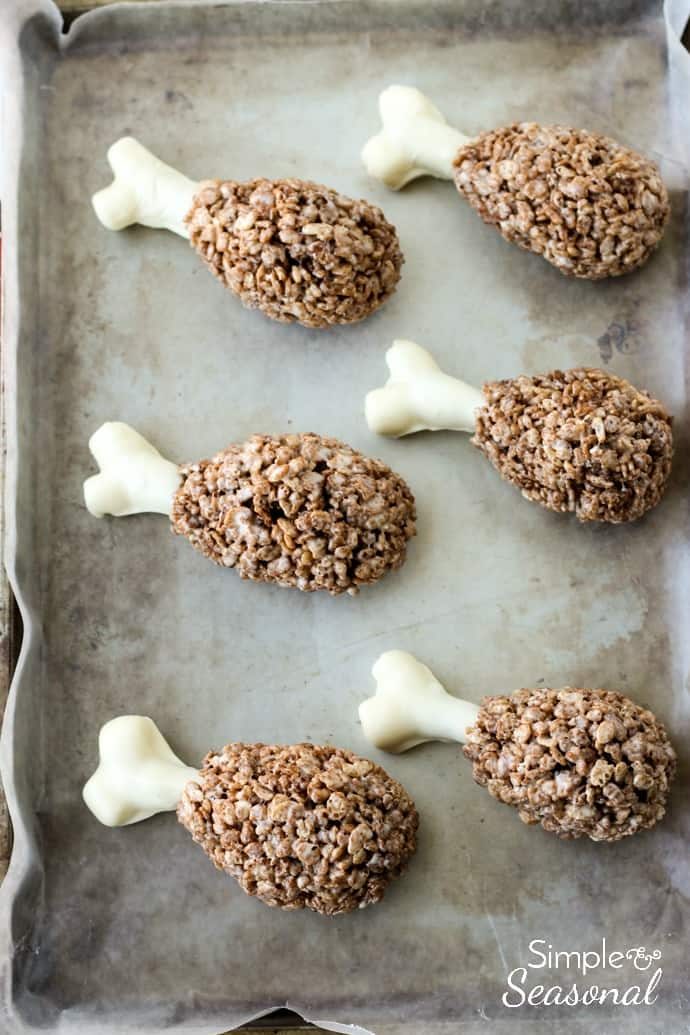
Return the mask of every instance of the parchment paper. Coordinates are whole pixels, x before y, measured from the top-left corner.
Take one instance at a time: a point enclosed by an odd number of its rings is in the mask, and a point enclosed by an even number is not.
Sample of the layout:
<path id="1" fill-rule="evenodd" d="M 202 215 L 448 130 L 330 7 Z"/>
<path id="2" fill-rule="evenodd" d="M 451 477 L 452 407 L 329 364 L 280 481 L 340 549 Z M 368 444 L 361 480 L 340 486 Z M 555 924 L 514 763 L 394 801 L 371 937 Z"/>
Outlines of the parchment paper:
<path id="1" fill-rule="evenodd" d="M 288 2 L 117 6 L 79 19 L 65 36 L 53 6 L 34 0 L 3 13 L 4 123 L 5 342 L 9 401 L 8 565 L 28 631 L 2 738 L 2 768 L 17 839 L 0 913 L 7 1032 L 183 1032 L 211 1035 L 284 1004 L 322 1023 L 393 1033 L 539 1031 L 680 1032 L 688 1029 L 687 964 L 688 501 L 687 62 L 657 0 L 587 2 Z M 373 689 L 369 669 L 380 652 L 394 646 L 414 651 L 453 692 L 471 697 L 522 686 L 605 685 L 647 703 L 668 723 L 682 762 L 668 817 L 657 831 L 611 846 L 566 842 L 527 827 L 475 785 L 457 746 L 431 745 L 381 761 L 415 796 L 422 818 L 420 848 L 407 876 L 372 910 L 333 921 L 265 909 L 210 866 L 171 815 L 115 832 L 101 827 L 81 804 L 80 787 L 94 767 L 99 725 L 119 712 L 149 713 L 189 764 L 228 740 L 331 741 L 375 757 L 357 725 L 357 703 Z M 130 421 L 173 459 L 197 459 L 255 431 L 316 430 L 381 457 L 407 478 L 418 497 L 419 531 L 404 569 L 351 600 L 253 585 L 208 564 L 153 516 L 95 522 L 82 507 L 81 480 L 93 470 L 87 438 L 106 418 Z M 579 364 L 604 366 L 659 395 L 676 415 L 677 452 L 672 487 L 660 508 L 630 528 L 583 528 L 521 500 L 461 435 L 437 434 L 390 442 L 368 434 L 362 411 L 364 392 L 385 380 L 384 350 L 397 335 L 430 346 L 444 368 L 473 382 Z M 418 84 L 457 126 L 470 134 L 517 119 L 560 121 L 610 133 L 658 159 L 672 190 L 673 218 L 658 256 L 640 273 L 608 283 L 569 282 L 538 259 L 508 246 L 457 197 L 452 185 L 426 180 L 397 195 L 368 180 L 358 158 L 362 143 L 378 127 L 377 92 L 396 81 Z M 193 178 L 301 175 L 378 202 L 398 228 L 407 262 L 399 292 L 380 314 L 359 326 L 322 333 L 274 324 L 244 308 L 207 275 L 185 242 L 159 231 L 106 232 L 95 220 L 88 196 L 109 180 L 105 149 L 127 131 Z M 506 975 L 529 960 L 529 941 L 540 938 L 560 950 L 595 950 L 605 935 L 611 949 L 660 950 L 663 979 L 653 1007 L 506 1008 Z M 624 988 L 644 977 L 628 963 L 584 981 Z M 533 977 L 568 985 L 579 976 L 559 968 Z M 681 4 L 670 12 L 677 32 L 684 22 Z"/>

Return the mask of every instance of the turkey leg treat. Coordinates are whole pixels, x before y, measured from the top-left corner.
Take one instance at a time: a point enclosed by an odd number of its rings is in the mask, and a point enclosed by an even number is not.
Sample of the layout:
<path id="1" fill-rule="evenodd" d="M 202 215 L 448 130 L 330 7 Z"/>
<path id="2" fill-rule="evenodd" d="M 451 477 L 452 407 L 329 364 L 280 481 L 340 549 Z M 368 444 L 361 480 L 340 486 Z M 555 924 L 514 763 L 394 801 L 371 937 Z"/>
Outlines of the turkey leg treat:
<path id="1" fill-rule="evenodd" d="M 448 125 L 442 115 L 418 89 L 397 85 L 385 89 L 379 100 L 383 128 L 363 149 L 362 158 L 369 173 L 396 191 L 418 176 L 430 175 L 455 181 L 455 186 L 485 222 L 492 225 L 508 240 L 544 257 L 562 273 L 586 279 L 598 279 L 628 273 L 645 263 L 660 241 L 669 212 L 668 193 L 655 163 L 601 134 L 556 125 L 544 126 L 529 122 L 512 124 L 470 139 Z"/>
<path id="2" fill-rule="evenodd" d="M 111 827 L 132 824 L 161 812 L 176 810 L 178 819 L 217 867 L 236 879 L 243 891 L 269 905 L 291 910 L 307 908 L 325 915 L 338 915 L 376 903 L 383 897 L 388 883 L 402 874 L 415 851 L 418 816 L 413 802 L 401 785 L 377 765 L 340 748 L 302 744 L 287 746 L 233 743 L 207 754 L 199 771 L 182 764 L 150 718 L 125 714 L 103 725 L 99 737 L 99 766 L 82 790 L 85 803 L 100 822 Z"/>
<path id="3" fill-rule="evenodd" d="M 260 178 L 245 182 L 208 180 L 196 183 L 160 161 L 131 136 L 118 140 L 107 153 L 115 178 L 110 185 L 93 196 L 93 205 L 100 222 L 109 229 L 120 230 L 136 222 L 149 227 L 167 229 L 188 239 L 208 268 L 250 308 L 259 309 L 272 319 L 318 328 L 361 321 L 386 301 L 398 283 L 403 260 L 395 230 L 377 208 L 362 200 L 353 200 L 319 184 L 295 179 L 271 180 Z"/>
<path id="4" fill-rule="evenodd" d="M 579 520 L 618 523 L 635 520 L 660 501 L 669 479 L 673 450 L 672 419 L 659 401 L 617 376 L 598 369 L 582 368 L 486 383 L 481 392 L 442 372 L 429 352 L 413 342 L 397 340 L 385 355 L 391 376 L 385 386 L 366 395 L 366 419 L 371 431 L 388 436 L 402 436 L 418 431 L 447 429 L 475 433 L 471 441 L 482 451 L 503 478 L 519 488 L 523 496 L 554 511 L 575 513 Z"/>
<path id="5" fill-rule="evenodd" d="M 236 569 L 243 578 L 296 587 L 304 591 L 325 590 L 334 595 L 346 592 L 352 595 L 404 563 L 407 542 L 415 533 L 415 499 L 404 481 L 378 460 L 371 459 L 336 440 L 309 433 L 280 436 L 254 435 L 244 443 L 232 445 L 209 460 L 179 466 L 163 458 L 150 443 L 125 423 L 105 423 L 88 442 L 101 472 L 83 483 L 86 508 L 96 517 L 154 512 L 169 515 L 174 533 L 185 536 L 194 547 L 218 565 Z"/>
<path id="6" fill-rule="evenodd" d="M 566 840 L 587 835 L 591 840 L 613 842 L 653 826 L 664 816 L 670 784 L 675 774 L 676 757 L 663 726 L 650 710 L 640 707 L 618 692 L 589 688 L 521 689 L 510 695 L 486 696 L 479 706 L 450 696 L 425 665 L 406 652 L 395 650 L 383 654 L 372 669 L 377 685 L 376 695 L 361 703 L 359 711 L 365 737 L 382 750 L 399 753 L 428 740 L 453 740 L 464 744 L 463 753 L 473 764 L 473 778 L 501 802 L 515 806 L 523 823 L 536 824 Z"/>

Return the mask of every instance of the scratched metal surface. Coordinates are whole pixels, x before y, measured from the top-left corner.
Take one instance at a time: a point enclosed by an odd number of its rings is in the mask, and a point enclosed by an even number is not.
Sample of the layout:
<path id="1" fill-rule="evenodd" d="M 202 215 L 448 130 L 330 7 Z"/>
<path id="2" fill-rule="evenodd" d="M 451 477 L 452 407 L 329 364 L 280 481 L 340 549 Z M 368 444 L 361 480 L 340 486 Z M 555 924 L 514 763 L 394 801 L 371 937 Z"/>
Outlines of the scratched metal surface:
<path id="1" fill-rule="evenodd" d="M 688 125 L 676 121 L 677 54 L 669 68 L 660 3 L 649 0 L 586 5 L 507 3 L 272 3 L 113 8 L 79 20 L 59 46 L 47 3 L 31 0 L 38 14 L 24 29 L 13 75 L 23 78 L 21 176 L 6 227 L 19 240 L 18 267 L 9 271 L 6 323 L 11 356 L 9 563 L 31 635 L 11 695 L 1 757 L 17 839 L 0 912 L 8 1031 L 215 1033 L 283 1004 L 316 1021 L 357 1025 L 382 1035 L 404 1032 L 543 1030 L 680 1032 L 686 1022 L 687 766 L 688 575 L 687 230 L 687 177 L 678 145 Z M 79 789 L 93 767 L 99 725 L 123 710 L 149 713 L 190 764 L 227 739 L 330 741 L 372 755 L 356 722 L 356 704 L 372 689 L 369 670 L 378 653 L 393 646 L 413 651 L 430 664 L 450 690 L 471 697 L 525 685 L 606 685 L 646 702 L 669 724 L 681 756 L 681 775 L 667 821 L 655 832 L 612 847 L 564 842 L 527 828 L 473 784 L 457 747 L 433 745 L 382 762 L 415 795 L 422 818 L 420 849 L 407 875 L 375 910 L 333 921 L 266 910 L 212 869 L 170 815 L 118 832 L 100 827 L 82 806 Z M 316 429 L 383 458 L 408 479 L 418 498 L 419 531 L 404 569 L 355 599 L 335 599 L 252 585 L 207 564 L 153 516 L 96 522 L 81 505 L 81 480 L 93 470 L 85 443 L 100 422 L 112 418 L 130 421 L 174 459 L 199 458 L 256 430 Z M 538 259 L 518 252 L 481 224 L 448 184 L 424 181 L 395 196 L 368 180 L 358 162 L 360 144 L 376 127 L 377 91 L 395 80 L 417 83 L 467 133 L 520 118 L 569 122 L 608 132 L 657 157 L 672 187 L 673 219 L 660 252 L 643 272 L 608 284 L 569 283 Z M 631 528 L 582 528 L 520 500 L 463 437 L 447 433 L 391 442 L 370 436 L 362 418 L 362 396 L 385 377 L 383 353 L 395 335 L 430 345 L 445 369 L 475 381 L 578 364 L 603 365 L 660 395 L 678 418 L 674 481 L 662 507 Z M 382 312 L 361 326 L 324 333 L 281 327 L 245 310 L 207 275 L 183 241 L 143 229 L 110 235 L 95 222 L 87 197 L 107 180 L 106 147 L 128 131 L 191 176 L 303 175 L 379 202 L 398 229 L 407 261 L 400 290 Z M 604 933 L 616 949 L 642 945 L 663 951 L 663 991 L 653 1009 L 508 1010 L 500 1004 L 508 971 L 526 962 L 528 940 L 541 937 L 562 949 L 589 949 Z"/>

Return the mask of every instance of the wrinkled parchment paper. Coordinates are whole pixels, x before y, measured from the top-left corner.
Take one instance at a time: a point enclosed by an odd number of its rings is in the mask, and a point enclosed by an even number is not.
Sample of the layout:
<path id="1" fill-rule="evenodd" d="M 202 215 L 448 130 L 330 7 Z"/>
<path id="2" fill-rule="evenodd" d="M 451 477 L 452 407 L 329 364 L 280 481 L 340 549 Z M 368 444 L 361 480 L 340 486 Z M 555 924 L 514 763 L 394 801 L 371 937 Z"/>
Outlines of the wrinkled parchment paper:
<path id="1" fill-rule="evenodd" d="M 687 4 L 672 7 L 669 29 L 659 0 L 568 2 L 315 2 L 124 5 L 80 17 L 65 36 L 49 0 L 11 1 L 2 18 L 6 372 L 9 422 L 8 565 L 28 630 L 3 732 L 2 769 L 17 840 L 0 913 L 6 1031 L 212 1034 L 284 1005 L 335 1030 L 410 1033 L 540 1031 L 679 1032 L 687 1026 L 687 683 L 689 646 L 687 270 L 688 61 L 677 40 Z M 94 766 L 99 725 L 125 710 L 150 714 L 189 764 L 228 740 L 331 741 L 375 757 L 357 726 L 357 703 L 373 689 L 369 668 L 382 650 L 413 650 L 453 692 L 470 697 L 532 685 L 605 685 L 650 704 L 669 725 L 682 761 L 669 816 L 656 832 L 612 846 L 564 842 L 526 827 L 475 785 L 456 745 L 428 745 L 401 757 L 378 758 L 415 795 L 422 818 L 420 850 L 407 874 L 372 911 L 331 921 L 264 909 L 209 865 L 171 815 L 117 831 L 101 828 L 81 804 L 80 787 Z M 332 599 L 246 583 L 204 561 L 154 516 L 96 522 L 81 506 L 81 480 L 94 469 L 87 450 L 88 435 L 105 419 L 129 420 L 173 459 L 197 459 L 254 431 L 312 430 L 333 434 L 386 461 L 407 478 L 419 499 L 419 531 L 404 569 L 355 599 Z M 523 502 L 461 435 L 437 434 L 390 442 L 370 435 L 361 414 L 365 391 L 385 380 L 384 350 L 396 335 L 431 347 L 445 369 L 473 382 L 579 364 L 601 365 L 655 392 L 675 412 L 678 448 L 672 487 L 659 509 L 630 528 L 584 528 Z M 540 260 L 509 247 L 442 182 L 420 181 L 396 196 L 367 178 L 359 159 L 361 144 L 378 127 L 377 94 L 397 81 L 419 85 L 458 128 L 471 133 L 519 119 L 564 122 L 610 133 L 658 159 L 672 191 L 673 218 L 660 252 L 642 272 L 610 283 L 569 282 Z M 220 289 L 181 239 L 144 229 L 108 234 L 94 219 L 88 196 L 109 180 L 105 149 L 127 131 L 193 178 L 301 175 L 378 202 L 398 228 L 407 261 L 400 290 L 382 312 L 360 326 L 323 333 L 272 324 Z M 659 952 L 663 976 L 654 1006 L 506 1007 L 507 975 L 532 960 L 530 941 L 581 952 L 599 948 L 604 936 L 610 950 Z M 530 972 L 530 983 L 629 986 L 649 979 L 627 959 L 624 969 L 578 975 L 566 967 Z"/>

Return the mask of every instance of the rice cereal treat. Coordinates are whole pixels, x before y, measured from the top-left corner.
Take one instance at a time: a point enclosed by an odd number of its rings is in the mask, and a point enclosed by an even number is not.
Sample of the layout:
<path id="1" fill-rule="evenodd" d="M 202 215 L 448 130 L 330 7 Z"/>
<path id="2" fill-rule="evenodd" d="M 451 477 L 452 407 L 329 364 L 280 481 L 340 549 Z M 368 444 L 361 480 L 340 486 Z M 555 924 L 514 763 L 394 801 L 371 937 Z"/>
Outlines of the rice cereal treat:
<path id="1" fill-rule="evenodd" d="M 663 726 L 651 711 L 638 705 L 620 693 L 608 690 L 566 687 L 559 689 L 520 689 L 511 695 L 486 696 L 479 706 L 450 696 L 426 666 L 404 651 L 389 651 L 381 656 L 372 670 L 378 686 L 375 694 L 359 707 L 364 734 L 377 748 L 398 753 L 430 739 L 456 740 L 463 744 L 463 754 L 472 762 L 474 779 L 496 799 L 515 808 L 522 821 L 568 840 L 585 836 L 596 842 L 614 842 L 655 826 L 665 814 L 669 790 L 676 771 L 676 755 Z"/>
<path id="2" fill-rule="evenodd" d="M 423 174 L 454 180 L 458 191 L 486 223 L 495 227 L 504 238 L 543 257 L 565 275 L 594 280 L 626 274 L 645 264 L 660 242 L 669 214 L 668 193 L 655 163 L 604 134 L 563 126 L 521 122 L 482 133 L 472 140 L 448 126 L 443 116 L 419 90 L 405 86 L 391 86 L 381 94 L 379 104 L 384 129 L 367 143 L 361 156 L 369 173 L 395 190 Z"/>
<path id="3" fill-rule="evenodd" d="M 390 377 L 386 385 L 366 395 L 366 417 L 370 429 L 382 435 L 402 436 L 422 430 L 450 429 L 474 433 L 472 440 L 500 474 L 530 500 L 558 513 L 572 513 L 582 522 L 594 521 L 618 524 L 638 519 L 661 500 L 669 479 L 673 453 L 672 419 L 661 402 L 623 379 L 600 369 L 580 368 L 531 376 L 525 375 L 485 384 L 481 391 L 444 373 L 427 350 L 410 341 L 395 341 L 386 356 Z"/>
<path id="4" fill-rule="evenodd" d="M 235 878 L 244 892 L 268 905 L 288 910 L 309 909 L 327 917 L 362 909 L 381 900 L 389 883 L 403 874 L 415 850 L 418 815 L 413 802 L 402 786 L 380 767 L 344 749 L 305 743 L 289 746 L 232 743 L 207 755 L 199 771 L 184 765 L 173 752 L 150 717 L 127 715 L 110 720 L 99 732 L 99 766 L 83 789 L 84 802 L 100 822 L 112 827 L 138 822 L 160 812 L 177 810 L 178 819 L 218 869 Z"/>
<path id="5" fill-rule="evenodd" d="M 188 239 L 207 268 L 249 308 L 259 310 L 272 319 L 287 323 L 297 322 L 310 329 L 359 322 L 380 307 L 396 289 L 403 260 L 395 228 L 387 222 L 381 210 L 363 200 L 353 200 L 323 185 L 293 178 L 270 180 L 262 177 L 243 182 L 215 179 L 195 183 L 163 163 L 133 138 L 125 137 L 113 144 L 107 155 L 115 177 L 111 184 L 94 195 L 93 204 L 100 222 L 109 229 L 120 230 L 135 223 L 166 229 Z"/>
<path id="6" fill-rule="evenodd" d="M 151 512 L 169 515 L 173 532 L 186 538 L 203 555 L 221 567 L 235 569 L 242 578 L 304 590 L 353 595 L 403 564 L 408 540 L 415 534 L 415 499 L 403 479 L 378 460 L 371 459 L 335 439 L 310 433 L 278 436 L 256 434 L 243 443 L 234 444 L 209 459 L 179 466 L 166 460 L 142 436 L 125 424 L 115 422 L 102 425 L 88 443 L 101 471 L 83 484 L 86 506 L 95 517 Z"/>

